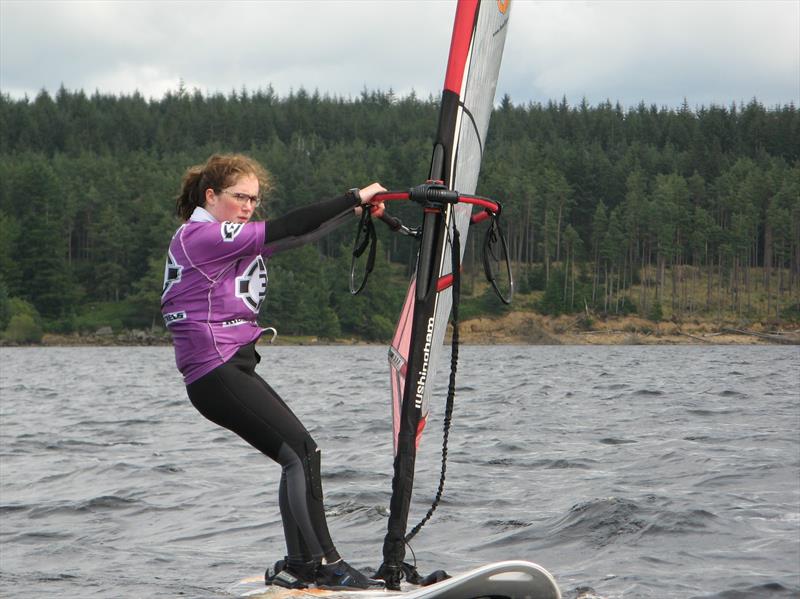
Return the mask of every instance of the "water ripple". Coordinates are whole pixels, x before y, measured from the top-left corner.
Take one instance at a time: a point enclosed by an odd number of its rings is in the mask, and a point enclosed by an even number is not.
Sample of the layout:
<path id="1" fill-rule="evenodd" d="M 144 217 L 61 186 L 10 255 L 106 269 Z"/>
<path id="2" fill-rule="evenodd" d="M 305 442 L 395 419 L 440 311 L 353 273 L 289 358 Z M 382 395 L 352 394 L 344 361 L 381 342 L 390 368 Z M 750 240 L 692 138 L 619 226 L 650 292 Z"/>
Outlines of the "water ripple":
<path id="1" fill-rule="evenodd" d="M 693 597 L 711 599 L 800 596 L 797 566 L 800 555 L 800 457 L 798 383 L 800 354 L 794 347 L 515 347 L 462 347 L 444 495 L 434 515 L 410 544 L 421 570 L 456 569 L 517 557 L 541 563 L 556 575 L 566 599 Z M 204 420 L 189 403 L 169 347 L 142 348 L 0 348 L 0 476 L 2 561 L 0 596 L 72 597 L 222 599 L 231 582 L 263 570 L 286 553 L 277 502 L 280 468 L 236 436 Z M 379 564 L 389 511 L 393 459 L 384 346 L 340 347 L 264 347 L 259 372 L 289 403 L 323 450 L 323 481 L 329 528 L 340 552 L 352 563 L 373 567 Z M 435 381 L 429 421 L 418 453 L 409 527 L 419 521 L 431 505 L 440 477 L 442 411 L 447 377 Z"/>

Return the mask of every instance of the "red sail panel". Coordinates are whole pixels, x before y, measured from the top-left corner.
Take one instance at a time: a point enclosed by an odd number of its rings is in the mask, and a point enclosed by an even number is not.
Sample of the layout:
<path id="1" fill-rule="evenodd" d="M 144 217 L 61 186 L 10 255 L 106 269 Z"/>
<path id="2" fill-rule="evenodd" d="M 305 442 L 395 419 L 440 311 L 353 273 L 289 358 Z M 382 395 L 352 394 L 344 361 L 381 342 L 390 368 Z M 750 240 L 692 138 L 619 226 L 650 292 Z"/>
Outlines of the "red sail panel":
<path id="1" fill-rule="evenodd" d="M 461 94 L 463 77 L 467 63 L 467 58 L 472 40 L 475 21 L 475 13 L 479 0 L 461 0 L 457 6 L 453 33 L 452 37 L 444 88 L 457 94 Z"/>

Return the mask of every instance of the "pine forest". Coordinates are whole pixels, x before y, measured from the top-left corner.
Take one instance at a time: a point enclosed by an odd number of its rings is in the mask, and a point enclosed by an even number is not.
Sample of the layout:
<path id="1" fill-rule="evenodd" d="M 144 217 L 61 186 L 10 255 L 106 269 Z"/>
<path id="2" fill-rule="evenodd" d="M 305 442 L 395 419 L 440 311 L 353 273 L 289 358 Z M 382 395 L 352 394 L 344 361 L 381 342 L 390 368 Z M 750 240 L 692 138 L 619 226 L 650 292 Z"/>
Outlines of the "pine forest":
<path id="1" fill-rule="evenodd" d="M 501 98 L 492 116 L 477 193 L 500 201 L 516 282 L 516 299 L 509 309 L 494 299 L 483 278 L 480 262 L 481 231 L 469 234 L 464 269 L 461 318 L 498 315 L 505 310 L 528 310 L 546 315 L 573 314 L 599 318 L 634 314 L 654 321 L 691 319 L 782 324 L 800 322 L 800 116 L 795 105 L 765 107 L 756 99 L 723 106 L 675 107 L 568 104 L 566 100 L 516 105 L 508 96 Z M 163 330 L 159 307 L 167 244 L 179 223 L 173 205 L 185 169 L 221 152 L 242 152 L 259 160 L 270 171 L 275 186 L 260 208 L 264 219 L 378 180 L 387 188 L 404 190 L 425 181 L 438 114 L 438 99 L 367 90 L 351 99 L 298 90 L 281 97 L 270 88 L 209 95 L 179 87 L 160 99 L 65 90 L 17 100 L 0 94 L 0 329 L 10 341 L 41 337 L 41 333 L 91 333 L 101 328 Z M 350 257 L 357 221 L 343 228 L 312 246 L 280 254 L 269 260 L 269 291 L 260 321 L 290 335 L 383 340 L 391 336 L 416 255 L 415 243 L 378 225 L 379 259 L 366 290 L 354 298 L 349 292 Z M 419 223 L 419 208 L 398 202 L 389 208 L 407 224 Z"/>

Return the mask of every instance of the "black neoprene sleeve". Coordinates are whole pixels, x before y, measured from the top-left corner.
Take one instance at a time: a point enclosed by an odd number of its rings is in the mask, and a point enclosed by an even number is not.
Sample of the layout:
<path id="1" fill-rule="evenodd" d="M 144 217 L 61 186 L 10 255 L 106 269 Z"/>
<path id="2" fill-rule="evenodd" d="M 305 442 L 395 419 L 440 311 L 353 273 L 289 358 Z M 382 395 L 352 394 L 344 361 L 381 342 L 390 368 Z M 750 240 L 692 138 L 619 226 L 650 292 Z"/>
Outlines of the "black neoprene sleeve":
<path id="1" fill-rule="evenodd" d="M 328 221 L 350 208 L 354 208 L 358 203 L 351 193 L 338 197 L 298 208 L 280 217 L 265 222 L 265 244 L 272 243 L 288 237 L 300 237 L 314 231 Z"/>

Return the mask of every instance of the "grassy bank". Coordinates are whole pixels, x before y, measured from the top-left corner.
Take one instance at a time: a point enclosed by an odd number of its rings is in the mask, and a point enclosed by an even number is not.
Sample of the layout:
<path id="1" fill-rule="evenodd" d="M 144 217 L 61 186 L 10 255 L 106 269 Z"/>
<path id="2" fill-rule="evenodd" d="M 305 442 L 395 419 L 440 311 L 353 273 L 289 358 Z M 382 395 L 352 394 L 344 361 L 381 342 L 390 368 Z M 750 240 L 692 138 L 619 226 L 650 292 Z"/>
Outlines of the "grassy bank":
<path id="1" fill-rule="evenodd" d="M 776 344 L 800 344 L 800 325 L 778 328 L 759 323 L 730 320 L 695 319 L 686 322 L 670 321 L 656 323 L 635 316 L 611 317 L 595 319 L 580 315 L 545 316 L 532 311 L 514 311 L 502 315 L 472 318 L 461 322 L 459 330 L 461 343 L 473 345 L 519 344 L 524 345 L 625 345 L 682 344 L 697 345 L 730 344 L 753 345 Z M 115 333 L 109 329 L 90 334 L 43 334 L 40 344 L 46 346 L 115 346 L 172 345 L 168 332 L 135 330 Z M 273 343 L 278 346 L 295 345 L 351 345 L 368 343 L 356 338 L 325 339 L 315 336 L 279 335 Z M 268 333 L 260 343 L 268 344 Z"/>
<path id="2" fill-rule="evenodd" d="M 689 322 L 654 322 L 634 316 L 610 317 L 595 319 L 573 315 L 550 317 L 532 312 L 517 311 L 496 317 L 471 319 L 462 323 L 459 330 L 461 341 L 468 344 L 538 344 L 593 345 L 665 344 L 772 344 L 777 343 L 800 344 L 800 326 L 784 329 L 765 326 L 760 323 L 743 323 L 735 321 L 717 321 L 696 319 Z"/>

